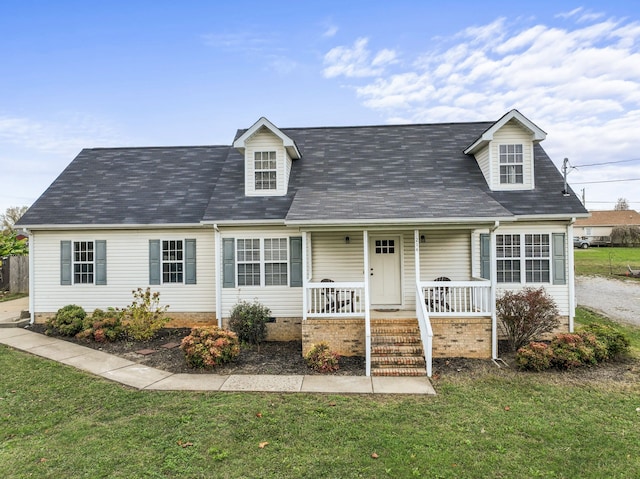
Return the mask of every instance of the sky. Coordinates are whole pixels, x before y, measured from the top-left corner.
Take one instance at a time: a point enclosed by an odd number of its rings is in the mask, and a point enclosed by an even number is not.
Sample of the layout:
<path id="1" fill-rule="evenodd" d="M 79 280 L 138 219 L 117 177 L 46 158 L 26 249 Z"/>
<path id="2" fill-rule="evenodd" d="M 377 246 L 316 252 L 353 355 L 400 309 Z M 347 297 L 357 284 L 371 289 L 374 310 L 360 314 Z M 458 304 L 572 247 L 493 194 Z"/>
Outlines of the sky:
<path id="1" fill-rule="evenodd" d="M 31 205 L 83 148 L 129 146 L 230 145 L 238 128 L 247 128 L 263 115 L 280 128 L 286 127 L 494 121 L 514 107 L 548 134 L 542 145 L 559 169 L 566 157 L 569 161 L 568 182 L 590 209 L 613 209 L 618 198 L 625 198 L 633 209 L 640 210 L 640 0 L 612 1 L 390 1 L 217 1 L 113 0 L 108 2 L 4 0 L 0 3 L 0 214 L 9 206 Z"/>

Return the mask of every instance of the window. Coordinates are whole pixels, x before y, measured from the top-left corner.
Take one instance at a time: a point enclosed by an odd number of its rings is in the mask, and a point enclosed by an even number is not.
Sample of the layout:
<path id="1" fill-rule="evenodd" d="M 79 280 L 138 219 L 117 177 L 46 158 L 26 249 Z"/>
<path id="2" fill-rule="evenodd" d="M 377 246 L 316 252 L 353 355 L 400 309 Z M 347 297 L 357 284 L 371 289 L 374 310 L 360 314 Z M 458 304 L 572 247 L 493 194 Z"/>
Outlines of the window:
<path id="1" fill-rule="evenodd" d="M 237 286 L 288 286 L 288 238 L 267 238 L 262 240 L 258 239 L 238 239 L 236 247 L 237 255 Z"/>
<path id="2" fill-rule="evenodd" d="M 497 281 L 501 283 L 518 283 L 522 282 L 521 271 L 525 270 L 525 283 L 550 283 L 550 236 L 546 234 L 514 234 L 512 235 L 496 235 Z"/>
<path id="3" fill-rule="evenodd" d="M 183 283 L 184 260 L 183 241 L 181 240 L 162 240 L 162 279 L 163 283 Z"/>
<path id="4" fill-rule="evenodd" d="M 375 240 L 375 254 L 395 254 L 395 240 Z"/>
<path id="5" fill-rule="evenodd" d="M 550 274 L 550 244 L 549 235 L 545 234 L 525 234 L 525 270 L 527 283 L 536 282 L 549 282 Z"/>
<path id="6" fill-rule="evenodd" d="M 523 184 L 523 145 L 520 144 L 499 145 L 500 178 L 500 184 Z"/>
<path id="7" fill-rule="evenodd" d="M 520 283 L 520 235 L 497 235 L 496 239 L 497 273 L 497 282 L 502 283 Z"/>
<path id="8" fill-rule="evenodd" d="M 74 241 L 73 262 L 74 284 L 94 284 L 94 241 Z"/>
<path id="9" fill-rule="evenodd" d="M 288 285 L 287 245 L 287 239 L 283 238 L 277 239 L 264 239 L 264 246 L 265 270 L 265 286 L 282 285 Z"/>
<path id="10" fill-rule="evenodd" d="M 277 190 L 277 170 L 276 151 L 267 151 L 265 152 L 255 152 L 254 155 L 255 181 L 255 190 Z"/>

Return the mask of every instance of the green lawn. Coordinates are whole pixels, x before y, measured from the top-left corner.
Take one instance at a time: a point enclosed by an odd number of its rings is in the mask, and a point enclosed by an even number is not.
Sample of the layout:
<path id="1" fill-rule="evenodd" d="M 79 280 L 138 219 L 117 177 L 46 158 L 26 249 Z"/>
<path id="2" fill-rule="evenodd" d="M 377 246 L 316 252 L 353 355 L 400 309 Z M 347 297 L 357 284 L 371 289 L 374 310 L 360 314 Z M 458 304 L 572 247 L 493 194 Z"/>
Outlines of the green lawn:
<path id="1" fill-rule="evenodd" d="M 632 269 L 640 269 L 640 248 L 608 247 L 603 247 L 599 248 L 593 247 L 585 250 L 579 249 L 574 249 L 575 269 L 577 275 L 599 275 L 603 276 L 618 275 L 624 275 L 627 271 L 627 265 L 631 265 Z"/>
<path id="2" fill-rule="evenodd" d="M 8 301 L 22 298 L 28 296 L 28 294 L 22 293 L 18 293 L 0 292 L 0 302 Z"/>
<path id="3" fill-rule="evenodd" d="M 481 377 L 451 376 L 436 380 L 437 397 L 293 394 L 159 392 L 131 390 L 65 366 L 0 346 L 0 470 L 3 478 L 101 478 L 235 478 L 239 477 L 274 478 L 374 478 L 419 477 L 444 478 L 521 478 L 542 477 L 565 478 L 626 478 L 640 470 L 640 383 L 617 383 L 579 382 L 557 373 L 533 374 L 495 368 Z M 580 322 L 601 321 L 597 316 L 581 311 Z M 640 336 L 633 336 L 634 347 L 640 347 Z"/>

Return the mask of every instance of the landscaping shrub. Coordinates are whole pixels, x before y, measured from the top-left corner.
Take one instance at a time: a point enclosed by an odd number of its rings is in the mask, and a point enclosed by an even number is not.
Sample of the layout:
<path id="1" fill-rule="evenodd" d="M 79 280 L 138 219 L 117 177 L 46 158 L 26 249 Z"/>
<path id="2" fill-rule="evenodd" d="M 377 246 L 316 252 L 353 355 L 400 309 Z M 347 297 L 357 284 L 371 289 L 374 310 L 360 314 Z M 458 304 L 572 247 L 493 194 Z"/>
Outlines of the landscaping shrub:
<path id="1" fill-rule="evenodd" d="M 236 334 L 230 331 L 219 328 L 215 326 L 208 327 L 197 327 L 192 329 L 190 334 L 182 340 L 180 348 L 184 352 L 186 361 L 191 367 L 202 368 L 211 368 L 230 361 L 237 357 L 240 352 L 239 340 Z"/>
<path id="2" fill-rule="evenodd" d="M 159 306 L 160 292 L 151 292 L 150 288 L 143 289 L 139 288 L 132 292 L 134 299 L 132 303 L 123 312 L 123 320 L 127 334 L 132 338 L 139 341 L 151 339 L 171 319 L 164 315 L 169 306 Z"/>
<path id="3" fill-rule="evenodd" d="M 603 346 L 606 350 L 606 357 L 603 359 L 612 359 L 618 356 L 628 353 L 630 345 L 630 340 L 625 334 L 608 325 L 592 324 L 582 328 L 580 332 L 592 333 Z"/>
<path id="4" fill-rule="evenodd" d="M 545 343 L 539 342 L 531 342 L 529 345 L 519 348 L 515 358 L 516 364 L 519 369 L 539 372 L 550 368 L 552 363 L 553 353 L 552 349 Z"/>
<path id="5" fill-rule="evenodd" d="M 231 312 L 229 323 L 230 329 L 235 332 L 240 340 L 247 343 L 259 345 L 266 337 L 266 324 L 270 317 L 271 313 L 269 309 L 258 302 L 250 303 L 246 301 L 241 301 L 234 306 Z"/>
<path id="6" fill-rule="evenodd" d="M 325 342 L 314 344 L 305 357 L 306 363 L 309 367 L 318 372 L 326 373 L 335 371 L 339 369 L 339 360 L 340 356 L 336 353 L 330 350 L 329 345 Z"/>
<path id="7" fill-rule="evenodd" d="M 551 332 L 559 326 L 558 311 L 555 301 L 546 292 L 542 287 L 537 289 L 531 288 L 525 288 L 517 292 L 505 292 L 496 302 L 496 311 L 504 327 L 510 349 L 515 351 L 545 333 Z"/>
<path id="8" fill-rule="evenodd" d="M 86 317 L 86 312 L 81 306 L 71 304 L 59 309 L 54 317 L 48 319 L 45 325 L 45 334 L 57 334 L 65 336 L 74 336 L 83 329 L 83 322 Z"/>
<path id="9" fill-rule="evenodd" d="M 568 333 L 562 334 L 557 334 L 551 342 L 550 347 L 553 352 L 552 364 L 559 369 L 570 369 L 584 365 L 596 364 L 596 360 L 592 344 L 586 344 L 582 336 L 578 334 Z"/>
<path id="10" fill-rule="evenodd" d="M 96 309 L 91 316 L 86 318 L 83 323 L 83 331 L 77 334 L 76 338 L 80 339 L 93 340 L 97 342 L 109 342 L 117 340 L 123 334 L 125 329 L 122 320 L 122 312 L 111 308 L 106 311 L 100 309 Z"/>

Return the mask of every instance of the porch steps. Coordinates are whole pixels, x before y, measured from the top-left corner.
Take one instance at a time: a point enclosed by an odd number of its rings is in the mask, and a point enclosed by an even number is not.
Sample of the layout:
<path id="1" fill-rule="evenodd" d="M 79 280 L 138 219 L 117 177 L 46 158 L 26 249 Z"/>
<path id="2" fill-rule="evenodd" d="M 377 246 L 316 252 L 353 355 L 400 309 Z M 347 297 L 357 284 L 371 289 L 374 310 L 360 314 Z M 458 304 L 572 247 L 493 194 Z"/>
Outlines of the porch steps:
<path id="1" fill-rule="evenodd" d="M 372 349 L 371 356 L 371 374 L 375 376 L 426 376 L 426 368 L 418 324 L 416 319 L 376 319 L 371 322 Z"/>

